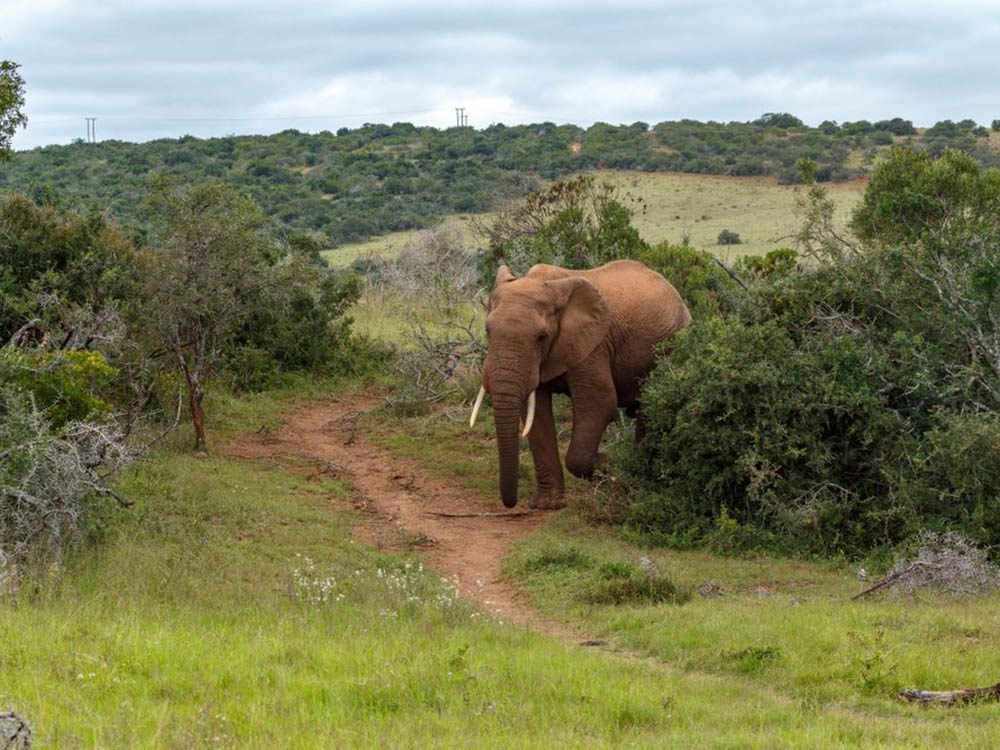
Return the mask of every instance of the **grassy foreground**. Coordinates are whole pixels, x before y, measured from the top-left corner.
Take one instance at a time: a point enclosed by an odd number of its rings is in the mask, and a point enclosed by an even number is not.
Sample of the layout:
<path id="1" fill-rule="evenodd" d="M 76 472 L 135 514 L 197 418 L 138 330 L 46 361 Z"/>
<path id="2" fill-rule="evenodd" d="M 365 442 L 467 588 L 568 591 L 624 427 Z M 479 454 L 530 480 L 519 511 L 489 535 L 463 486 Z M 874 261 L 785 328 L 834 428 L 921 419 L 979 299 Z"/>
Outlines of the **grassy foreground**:
<path id="1" fill-rule="evenodd" d="M 995 733 L 995 705 L 952 711 L 920 711 L 892 703 L 877 678 L 897 663 L 894 679 L 995 680 L 996 604 L 953 605 L 942 602 L 842 607 L 838 597 L 849 589 L 839 572 L 798 564 L 745 562 L 697 556 L 672 560 L 692 583 L 706 575 L 727 585 L 727 597 L 680 605 L 596 607 L 577 601 L 592 564 L 634 556 L 636 550 L 574 524 L 570 517 L 529 540 L 510 567 L 549 612 L 596 628 L 607 637 L 649 655 L 646 659 L 597 652 L 503 625 L 473 611 L 417 561 L 354 543 L 350 529 L 363 521 L 350 507 L 348 483 L 294 463 L 264 464 L 194 456 L 169 445 L 123 478 L 119 489 L 137 503 L 98 555 L 71 562 L 0 606 L 0 707 L 13 709 L 32 722 L 38 747 L 429 747 L 986 746 Z M 273 422 L 291 403 L 259 398 L 215 408 L 215 419 L 244 427 Z M 447 419 L 432 422 L 445 447 L 475 464 L 490 447 Z M 782 581 L 780 596 L 758 600 L 741 588 L 758 580 Z M 869 642 L 850 660 L 837 633 L 862 632 Z M 801 607 L 789 606 L 790 589 L 810 591 Z M 861 684 L 865 674 L 877 680 L 870 691 Z M 402 451 L 406 438 L 389 439 Z"/>
<path id="2" fill-rule="evenodd" d="M 640 656 L 648 670 L 668 674 L 681 685 L 686 711 L 696 711 L 703 720 L 686 740 L 716 746 L 809 746 L 990 747 L 1000 740 L 997 703 L 930 711 L 899 703 L 894 696 L 902 688 L 944 689 L 992 685 L 1000 678 L 1000 594 L 974 600 L 958 600 L 931 592 L 909 597 L 875 597 L 854 602 L 851 597 L 867 585 L 857 581 L 857 565 L 759 557 L 737 558 L 636 546 L 614 533 L 586 525 L 571 507 L 523 542 L 506 564 L 507 575 L 525 588 L 530 603 L 552 619 L 576 625 L 626 653 Z M 489 415 L 471 432 L 454 410 L 381 428 L 378 442 L 400 454 L 423 459 L 476 490 L 495 492 L 493 447 L 479 437 L 493 429 Z M 531 490 L 530 453 L 522 453 L 522 496 Z M 575 502 L 593 502 L 586 483 L 573 483 Z M 621 431 L 612 430 L 610 441 L 625 439 Z"/>

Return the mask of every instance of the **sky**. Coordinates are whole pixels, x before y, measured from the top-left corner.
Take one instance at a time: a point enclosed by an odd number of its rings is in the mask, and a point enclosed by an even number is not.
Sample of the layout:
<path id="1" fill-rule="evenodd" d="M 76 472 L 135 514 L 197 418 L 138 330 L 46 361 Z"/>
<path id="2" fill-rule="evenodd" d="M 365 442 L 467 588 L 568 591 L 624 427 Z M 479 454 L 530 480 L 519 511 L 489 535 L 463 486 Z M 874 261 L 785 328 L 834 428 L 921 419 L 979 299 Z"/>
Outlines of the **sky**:
<path id="1" fill-rule="evenodd" d="M 944 119 L 972 119 L 987 126 L 1000 116 L 1000 4 L 997 0 L 809 1 L 637 0 L 633 1 L 495 0 L 484 2 L 373 0 L 0 0 L 0 58 L 19 62 L 25 83 L 28 126 L 14 137 L 15 150 L 86 138 L 85 117 L 96 117 L 96 138 L 141 141 L 167 137 L 270 133 L 292 128 L 307 132 L 398 122 L 448 127 L 456 124 L 456 107 L 463 107 L 468 125 L 481 129 L 493 123 L 653 123 L 679 119 L 748 121 L 768 112 L 791 112 L 809 124 L 902 117 L 925 127 Z"/>

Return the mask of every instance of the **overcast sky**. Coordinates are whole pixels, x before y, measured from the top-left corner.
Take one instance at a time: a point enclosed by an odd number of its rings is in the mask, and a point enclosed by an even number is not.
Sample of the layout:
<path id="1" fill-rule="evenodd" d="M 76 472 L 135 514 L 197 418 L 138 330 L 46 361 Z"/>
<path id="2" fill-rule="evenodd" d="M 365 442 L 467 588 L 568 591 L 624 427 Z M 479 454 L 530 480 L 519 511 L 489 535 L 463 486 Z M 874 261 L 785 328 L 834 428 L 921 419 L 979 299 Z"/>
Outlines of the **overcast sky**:
<path id="1" fill-rule="evenodd" d="M 970 118 L 987 125 L 1000 116 L 1000 2 L 993 0 L 809 2 L 689 0 L 615 2 L 583 0 L 491 0 L 483 2 L 367 0 L 0 0 L 0 58 L 19 62 L 26 85 L 28 128 L 15 136 L 15 149 L 67 142 L 86 136 L 84 117 L 97 117 L 97 137 L 137 141 L 163 137 L 266 133 L 292 128 L 313 132 L 376 122 L 406 121 L 443 127 L 456 124 L 455 107 L 464 107 L 469 125 L 481 128 L 496 122 L 649 123 L 685 118 L 726 121 L 755 119 L 765 112 L 788 111 L 807 121 L 906 118 L 918 125 Z"/>

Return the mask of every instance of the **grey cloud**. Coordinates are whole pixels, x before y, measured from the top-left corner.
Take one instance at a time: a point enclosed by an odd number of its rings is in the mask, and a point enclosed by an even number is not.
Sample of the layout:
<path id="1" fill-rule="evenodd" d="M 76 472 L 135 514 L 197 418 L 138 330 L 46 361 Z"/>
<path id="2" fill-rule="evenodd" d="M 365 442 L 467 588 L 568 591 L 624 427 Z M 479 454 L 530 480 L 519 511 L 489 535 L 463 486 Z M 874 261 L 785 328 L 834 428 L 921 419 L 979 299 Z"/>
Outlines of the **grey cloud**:
<path id="1" fill-rule="evenodd" d="M 22 17 L 11 36 L 0 36 L 0 56 L 21 62 L 28 87 L 30 129 L 14 141 L 20 148 L 78 136 L 76 124 L 60 125 L 56 119 L 99 115 L 122 138 L 146 139 L 155 129 L 140 117 L 187 118 L 185 124 L 156 124 L 155 135 L 216 134 L 233 128 L 232 119 L 276 114 L 280 103 L 317 97 L 335 79 L 371 86 L 372 74 L 381 73 L 385 92 L 365 89 L 357 104 L 384 113 L 425 109 L 444 91 L 460 96 L 509 101 L 509 112 L 484 112 L 473 124 L 530 119 L 629 122 L 691 117 L 699 119 L 749 119 L 778 108 L 812 121 L 905 116 L 925 125 L 942 118 L 991 120 L 998 91 L 991 72 L 1000 30 L 987 11 L 962 3 L 947 8 L 931 3 L 856 2 L 850 5 L 807 2 L 684 2 L 616 4 L 590 1 L 537 3 L 379 2 L 229 2 L 89 3 L 67 0 L 65 9 Z M 313 128 L 316 122 L 306 119 L 251 123 L 260 129 Z M 645 92 L 633 102 L 623 101 L 612 82 L 622 91 Z M 337 101 L 341 116 L 358 112 L 351 102 Z"/>

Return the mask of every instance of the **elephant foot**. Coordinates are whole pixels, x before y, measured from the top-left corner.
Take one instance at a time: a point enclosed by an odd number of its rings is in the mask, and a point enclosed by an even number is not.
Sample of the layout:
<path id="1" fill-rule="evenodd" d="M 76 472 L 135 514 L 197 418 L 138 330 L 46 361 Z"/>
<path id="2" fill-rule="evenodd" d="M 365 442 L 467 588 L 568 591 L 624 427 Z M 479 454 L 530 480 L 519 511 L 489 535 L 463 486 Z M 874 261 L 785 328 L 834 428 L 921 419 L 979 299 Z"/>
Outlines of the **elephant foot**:
<path id="1" fill-rule="evenodd" d="M 528 503 L 528 507 L 534 509 L 554 510 L 564 508 L 566 504 L 561 491 L 536 491 L 531 497 Z"/>

